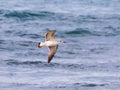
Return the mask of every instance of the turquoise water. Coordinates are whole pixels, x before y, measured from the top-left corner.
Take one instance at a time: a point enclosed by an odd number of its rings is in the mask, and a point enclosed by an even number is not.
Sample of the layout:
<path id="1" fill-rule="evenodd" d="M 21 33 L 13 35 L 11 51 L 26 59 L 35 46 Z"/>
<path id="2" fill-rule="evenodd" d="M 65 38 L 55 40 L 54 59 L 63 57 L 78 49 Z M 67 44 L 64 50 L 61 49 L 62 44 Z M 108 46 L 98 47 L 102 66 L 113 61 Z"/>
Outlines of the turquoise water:
<path id="1" fill-rule="evenodd" d="M 53 1 L 47 0 L 11 0 L 7 1 L 3 0 L 0 0 L 0 62 L 1 60 L 0 67 L 0 90 L 80 90 L 119 90 L 120 82 L 120 57 L 119 52 L 120 54 L 120 20 L 120 0 L 58 0 L 51 0 Z M 44 37 L 46 32 L 51 29 L 55 29 L 57 30 L 56 34 L 56 38 L 60 39 L 67 42 L 59 45 L 58 51 L 50 64 L 47 64 L 48 49 L 46 48 L 39 49 L 37 46 L 38 42 L 44 41 Z"/>

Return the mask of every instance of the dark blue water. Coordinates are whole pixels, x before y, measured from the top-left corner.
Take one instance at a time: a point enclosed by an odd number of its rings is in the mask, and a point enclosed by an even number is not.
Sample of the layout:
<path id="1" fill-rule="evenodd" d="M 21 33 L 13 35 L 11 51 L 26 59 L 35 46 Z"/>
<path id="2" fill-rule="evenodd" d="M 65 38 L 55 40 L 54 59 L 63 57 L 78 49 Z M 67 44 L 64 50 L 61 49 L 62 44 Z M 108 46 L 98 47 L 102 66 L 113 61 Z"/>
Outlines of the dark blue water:
<path id="1" fill-rule="evenodd" d="M 120 0 L 51 0 L 7 0 L 9 1 L 4 0 L 0 0 L 0 90 L 61 90 L 120 90 Z M 60 45 L 58 51 L 50 64 L 47 64 L 48 49 L 46 48 L 39 49 L 37 46 L 38 42 L 44 41 L 45 32 L 53 29 L 57 29 L 56 37 L 66 42 Z"/>

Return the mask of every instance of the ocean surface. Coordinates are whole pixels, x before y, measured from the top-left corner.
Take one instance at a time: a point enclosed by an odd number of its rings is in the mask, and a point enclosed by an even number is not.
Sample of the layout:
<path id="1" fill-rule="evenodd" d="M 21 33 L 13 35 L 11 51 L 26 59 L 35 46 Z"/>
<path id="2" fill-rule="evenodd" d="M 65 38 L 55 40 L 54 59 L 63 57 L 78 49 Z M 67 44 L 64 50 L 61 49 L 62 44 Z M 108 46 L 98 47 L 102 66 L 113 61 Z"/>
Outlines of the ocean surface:
<path id="1" fill-rule="evenodd" d="M 120 90 L 120 0 L 0 0 L 0 90 Z M 57 30 L 56 34 L 56 38 L 60 39 L 66 42 L 59 45 L 58 51 L 53 59 L 49 65 L 47 62 L 48 48 L 44 48 L 40 49 L 37 46 L 38 42 L 44 42 L 45 34 L 48 30 Z"/>

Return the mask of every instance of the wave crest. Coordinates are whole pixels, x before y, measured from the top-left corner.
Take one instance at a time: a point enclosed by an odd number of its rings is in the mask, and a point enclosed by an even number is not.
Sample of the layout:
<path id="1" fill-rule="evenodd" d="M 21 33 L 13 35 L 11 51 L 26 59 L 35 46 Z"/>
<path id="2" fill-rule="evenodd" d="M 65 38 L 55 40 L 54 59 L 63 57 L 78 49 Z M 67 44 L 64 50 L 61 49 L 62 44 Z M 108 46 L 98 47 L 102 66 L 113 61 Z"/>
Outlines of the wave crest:
<path id="1" fill-rule="evenodd" d="M 54 16 L 54 13 L 45 11 L 36 12 L 30 11 L 6 11 L 8 12 L 4 12 L 4 17 L 11 18 L 16 18 L 22 20 L 30 20 L 28 19 L 32 20 L 30 19 L 37 19 L 35 18 L 39 19 L 37 18 L 41 19 L 45 19 L 45 18 Z"/>
<path id="2" fill-rule="evenodd" d="M 87 29 L 81 28 L 77 28 L 71 31 L 66 32 L 67 35 L 78 36 L 78 35 L 81 36 L 115 36 L 120 34 L 120 32 L 114 29 L 114 28 L 111 30 L 98 31 L 94 31 Z M 104 29 L 106 29 L 105 27 Z"/>

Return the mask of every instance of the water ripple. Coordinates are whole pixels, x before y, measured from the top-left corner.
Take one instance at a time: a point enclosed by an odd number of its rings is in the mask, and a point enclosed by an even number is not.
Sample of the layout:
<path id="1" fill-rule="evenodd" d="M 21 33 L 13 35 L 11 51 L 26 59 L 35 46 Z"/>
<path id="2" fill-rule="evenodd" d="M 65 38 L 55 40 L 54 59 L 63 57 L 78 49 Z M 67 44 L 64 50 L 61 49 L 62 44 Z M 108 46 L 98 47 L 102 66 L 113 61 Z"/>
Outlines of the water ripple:
<path id="1" fill-rule="evenodd" d="M 103 84 L 91 83 L 84 83 L 86 84 L 82 83 L 76 83 L 73 85 L 77 86 L 90 87 L 96 87 L 101 86 L 105 86 L 107 84 Z"/>
<path id="2" fill-rule="evenodd" d="M 116 36 L 116 35 L 120 35 L 120 31 L 116 30 L 115 28 L 112 27 L 105 27 L 104 29 L 108 29 L 103 31 L 92 31 L 92 30 L 90 30 L 88 28 L 77 28 L 71 31 L 66 32 L 67 35 L 78 36 L 79 35 L 79 36 L 106 36 L 107 37 L 107 36 Z M 109 30 L 108 30 L 109 29 Z M 111 30 L 110 30 L 111 29 Z"/>
<path id="3" fill-rule="evenodd" d="M 36 18 L 42 19 L 46 19 L 45 18 L 54 16 L 54 13 L 45 11 L 38 12 L 26 11 L 9 11 L 6 13 L 4 13 L 4 17 L 9 18 L 17 18 L 21 20 L 32 20 Z"/>

